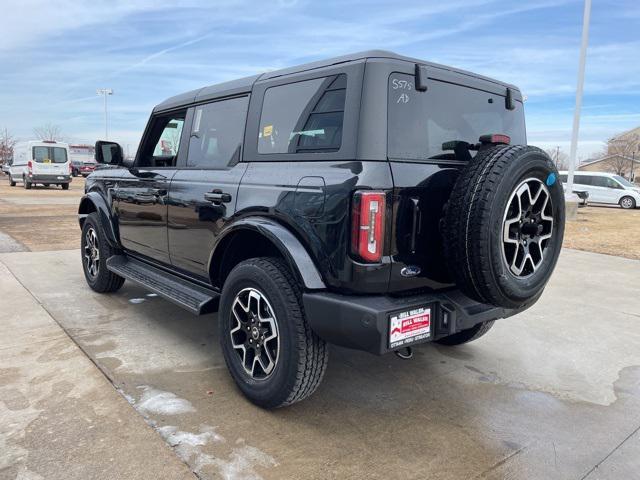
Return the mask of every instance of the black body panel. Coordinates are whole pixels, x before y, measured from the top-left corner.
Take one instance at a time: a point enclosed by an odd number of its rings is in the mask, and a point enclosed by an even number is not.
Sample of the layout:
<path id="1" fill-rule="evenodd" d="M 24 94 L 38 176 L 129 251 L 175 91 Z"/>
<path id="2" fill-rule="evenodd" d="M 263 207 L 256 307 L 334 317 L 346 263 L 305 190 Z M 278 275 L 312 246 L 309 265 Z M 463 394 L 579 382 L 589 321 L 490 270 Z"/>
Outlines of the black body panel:
<path id="1" fill-rule="evenodd" d="M 420 141 L 414 158 L 389 157 L 389 144 L 394 152 L 402 151 L 402 142 L 389 141 L 389 80 L 420 74 L 419 89 L 412 85 L 398 101 L 419 103 L 434 91 L 433 82 L 482 93 L 477 103 L 492 104 L 492 114 L 509 88 L 515 115 L 522 115 L 522 96 L 516 87 L 467 72 L 382 51 L 370 51 L 241 79 L 183 93 L 155 106 L 133 165 L 100 168 L 89 176 L 79 212 L 81 224 L 88 213 L 98 211 L 110 243 L 124 251 L 124 256 L 111 261 L 112 269 L 198 314 L 208 310 L 230 271 L 238 262 L 257 256 L 281 256 L 302 286 L 306 317 L 316 333 L 330 342 L 375 353 L 387 352 L 388 313 L 425 304 L 433 306 L 437 323 L 448 317 L 446 328 L 438 323 L 431 340 L 480 323 L 516 313 L 474 302 L 456 291 L 446 267 L 440 230 L 443 216 L 452 187 L 465 163 L 450 152 L 421 158 Z M 385 204 L 381 260 L 368 263 L 356 260 L 351 238 L 366 227 L 352 222 L 355 191 L 372 191 Z M 235 119 L 241 138 L 228 162 L 192 166 L 191 160 L 214 158 L 224 147 L 224 128 L 229 121 L 208 124 L 208 129 L 199 129 L 207 107 L 244 98 L 244 109 Z M 261 123 L 270 90 L 296 84 L 299 92 L 305 84 L 319 84 L 289 124 L 272 121 L 303 96 L 299 93 L 275 103 L 266 125 Z M 166 138 L 158 137 L 158 123 L 163 117 L 184 120 L 180 137 L 171 144 L 170 155 L 164 153 Z M 408 140 L 427 133 L 427 118 L 409 118 L 405 125 L 396 111 L 394 126 L 406 127 Z M 438 139 L 450 130 L 432 128 Z M 148 154 L 162 146 L 162 155 Z M 167 280 L 166 289 L 161 285 L 163 274 Z M 478 127 L 463 130 L 475 134 Z"/>

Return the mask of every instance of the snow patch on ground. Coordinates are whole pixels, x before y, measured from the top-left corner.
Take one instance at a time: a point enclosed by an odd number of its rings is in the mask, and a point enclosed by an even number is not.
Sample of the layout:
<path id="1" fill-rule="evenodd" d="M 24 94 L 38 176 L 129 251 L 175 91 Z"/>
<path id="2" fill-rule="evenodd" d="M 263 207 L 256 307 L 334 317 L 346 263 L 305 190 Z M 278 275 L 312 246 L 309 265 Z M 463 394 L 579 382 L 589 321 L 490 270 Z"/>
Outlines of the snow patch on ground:
<path id="1" fill-rule="evenodd" d="M 143 394 L 136 407 L 137 410 L 146 413 L 166 415 L 176 415 L 196 411 L 192 404 L 188 400 L 180 398 L 173 393 L 156 389 L 148 386 L 139 386 L 143 390 Z"/>
<path id="2" fill-rule="evenodd" d="M 161 435 L 170 445 L 174 447 L 179 445 L 200 446 L 204 446 L 210 441 L 219 442 L 223 442 L 224 438 L 217 434 L 214 428 L 206 425 L 201 425 L 199 434 L 188 432 L 178 431 L 177 427 L 166 425 L 168 426 L 159 427 L 158 430 Z"/>
<path id="3" fill-rule="evenodd" d="M 164 440 L 175 449 L 177 455 L 192 468 L 195 473 L 201 476 L 205 475 L 204 470 L 215 469 L 220 477 L 226 480 L 259 480 L 263 478 L 255 471 L 256 467 L 268 468 L 279 465 L 273 457 L 252 446 L 246 445 L 244 439 L 238 438 L 226 459 L 209 453 L 205 453 L 205 448 L 218 445 L 228 452 L 229 446 L 221 447 L 227 440 L 216 432 L 215 428 L 204 424 L 200 425 L 199 432 L 180 431 L 177 426 L 167 425 L 159 425 L 157 420 L 146 417 L 147 423 L 157 430 Z M 175 415 L 197 411 L 190 402 L 177 396 L 173 392 L 163 391 L 146 385 L 137 387 L 144 391 L 138 403 L 128 395 L 124 396 L 140 412 L 146 414 Z"/>
<path id="4" fill-rule="evenodd" d="M 227 460 L 216 458 L 207 454 L 202 454 L 197 458 L 194 470 L 197 474 L 205 467 L 209 465 L 216 466 L 221 477 L 226 480 L 259 480 L 263 478 L 255 471 L 255 467 L 274 467 L 278 465 L 276 461 L 269 455 L 254 447 L 245 445 L 238 448 L 234 448 Z"/>

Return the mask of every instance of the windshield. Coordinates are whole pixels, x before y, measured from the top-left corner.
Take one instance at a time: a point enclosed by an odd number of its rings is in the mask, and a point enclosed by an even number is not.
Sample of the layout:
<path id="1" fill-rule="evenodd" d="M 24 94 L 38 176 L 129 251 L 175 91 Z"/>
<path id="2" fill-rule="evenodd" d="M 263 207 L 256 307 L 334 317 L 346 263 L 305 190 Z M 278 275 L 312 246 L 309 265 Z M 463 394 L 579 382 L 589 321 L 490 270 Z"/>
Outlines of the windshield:
<path id="1" fill-rule="evenodd" d="M 481 135 L 501 133 L 511 137 L 511 144 L 526 144 L 526 137 L 522 102 L 515 101 L 516 109 L 510 110 L 505 109 L 505 97 L 464 86 L 429 79 L 427 91 L 422 92 L 414 90 L 414 75 L 395 73 L 389 77 L 388 92 L 388 155 L 389 159 L 412 160 L 443 159 L 456 159 L 452 151 L 442 151 L 442 143 L 459 140 L 474 144 L 478 142 Z"/>
<path id="2" fill-rule="evenodd" d="M 67 160 L 67 152 L 66 148 L 62 147 L 35 146 L 33 149 L 33 159 L 38 163 L 65 163 Z"/>
<path id="3" fill-rule="evenodd" d="M 624 186 L 627 187 L 631 187 L 635 188 L 636 186 L 627 180 L 625 178 L 618 175 L 614 175 L 613 178 L 615 179 Z"/>

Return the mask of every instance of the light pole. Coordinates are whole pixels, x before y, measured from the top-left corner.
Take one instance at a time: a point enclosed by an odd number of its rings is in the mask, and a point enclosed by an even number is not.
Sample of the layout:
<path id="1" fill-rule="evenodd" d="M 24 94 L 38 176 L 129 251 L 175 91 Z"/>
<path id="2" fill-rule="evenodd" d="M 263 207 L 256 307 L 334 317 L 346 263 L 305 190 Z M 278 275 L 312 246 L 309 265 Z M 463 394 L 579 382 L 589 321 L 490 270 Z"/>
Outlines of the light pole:
<path id="1" fill-rule="evenodd" d="M 105 132 L 105 140 L 108 140 L 108 117 L 107 102 L 107 98 L 109 95 L 113 95 L 113 90 L 109 88 L 101 88 L 96 90 L 97 94 L 104 97 L 104 110 Z"/>
<path id="2" fill-rule="evenodd" d="M 566 196 L 572 200 L 577 201 L 573 192 L 574 173 L 576 164 L 577 145 L 584 83 L 585 67 L 589 33 L 589 27 L 591 7 L 591 0 L 585 0 L 583 16 L 583 26 L 579 64 L 577 84 L 576 99 L 573 124 L 567 183 Z"/>

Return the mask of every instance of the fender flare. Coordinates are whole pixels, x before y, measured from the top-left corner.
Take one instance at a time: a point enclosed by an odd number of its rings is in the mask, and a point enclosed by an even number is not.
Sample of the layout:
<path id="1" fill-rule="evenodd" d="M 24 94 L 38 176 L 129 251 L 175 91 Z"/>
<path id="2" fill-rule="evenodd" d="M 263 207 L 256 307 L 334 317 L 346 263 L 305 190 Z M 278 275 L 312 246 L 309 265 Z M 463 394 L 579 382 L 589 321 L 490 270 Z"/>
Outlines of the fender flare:
<path id="1" fill-rule="evenodd" d="M 237 234 L 242 230 L 248 230 L 261 234 L 274 244 L 293 272 L 298 274 L 303 283 L 305 288 L 310 290 L 327 289 L 320 273 L 307 250 L 296 236 L 291 233 L 288 229 L 279 223 L 263 217 L 248 217 L 234 222 L 227 230 L 222 233 L 211 254 L 209 262 L 209 270 L 215 257 L 221 255 L 220 248 L 227 242 L 223 241 L 233 235 Z"/>
<path id="2" fill-rule="evenodd" d="M 92 191 L 84 195 L 81 199 L 78 210 L 78 218 L 81 229 L 84 222 L 89 213 L 97 212 L 100 222 L 109 244 L 115 248 L 121 248 L 118 239 L 117 228 L 114 224 L 112 215 L 110 209 L 105 200 L 98 192 Z"/>

